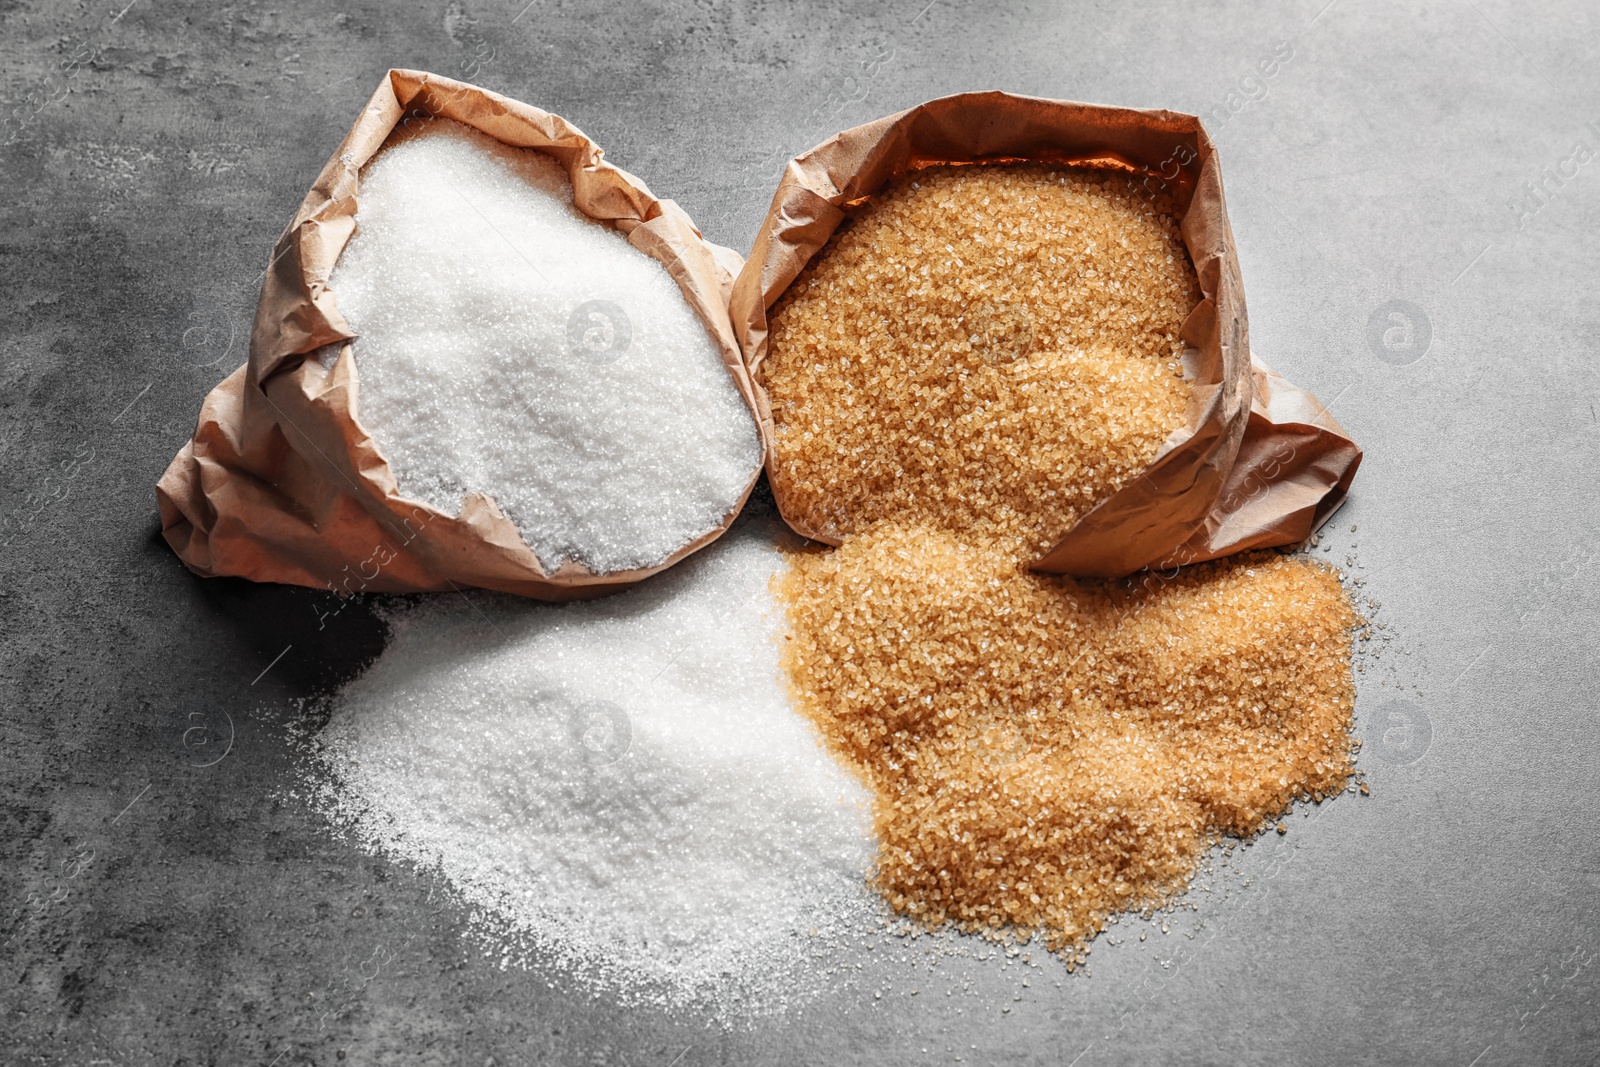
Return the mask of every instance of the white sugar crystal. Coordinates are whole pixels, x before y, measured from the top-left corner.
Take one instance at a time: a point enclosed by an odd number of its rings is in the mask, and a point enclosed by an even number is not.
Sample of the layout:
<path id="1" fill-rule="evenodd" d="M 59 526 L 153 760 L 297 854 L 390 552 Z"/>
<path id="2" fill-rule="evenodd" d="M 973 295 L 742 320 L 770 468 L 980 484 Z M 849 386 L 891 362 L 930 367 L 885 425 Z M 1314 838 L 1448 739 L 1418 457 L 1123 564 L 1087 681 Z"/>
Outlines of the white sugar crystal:
<path id="1" fill-rule="evenodd" d="M 722 540 L 679 567 L 623 595 L 564 607 L 494 597 L 440 598 L 392 617 L 390 642 L 376 663 L 335 697 L 318 755 L 335 786 L 324 795 L 366 844 L 440 871 L 480 914 L 496 954 L 555 965 L 618 998 L 711 1006 L 713 1011 L 762 1010 L 798 991 L 795 977 L 825 936 L 860 930 L 871 904 L 864 883 L 873 855 L 869 797 L 828 757 L 810 726 L 790 708 L 776 657 L 781 616 L 767 584 L 782 565 L 771 520 L 745 517 Z"/>
<path id="2" fill-rule="evenodd" d="M 387 457 L 402 493 L 455 515 L 468 491 L 492 496 L 548 571 L 571 559 L 601 574 L 659 564 L 677 549 L 719 526 L 738 501 L 761 459 L 757 429 L 706 329 L 662 265 L 631 247 L 620 233 L 579 213 L 564 169 L 548 155 L 508 146 L 449 120 L 430 120 L 384 150 L 364 170 L 358 197 L 357 232 L 341 255 L 328 284 L 357 337 L 353 350 L 360 377 L 357 416 Z"/>

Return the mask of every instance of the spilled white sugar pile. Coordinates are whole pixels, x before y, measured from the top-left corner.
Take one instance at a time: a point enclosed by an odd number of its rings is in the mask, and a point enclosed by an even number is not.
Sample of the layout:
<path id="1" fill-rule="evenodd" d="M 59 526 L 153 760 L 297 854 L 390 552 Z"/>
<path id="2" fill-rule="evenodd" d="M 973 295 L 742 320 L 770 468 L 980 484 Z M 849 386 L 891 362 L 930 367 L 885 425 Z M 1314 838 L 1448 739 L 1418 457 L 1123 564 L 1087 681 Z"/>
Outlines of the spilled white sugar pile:
<path id="1" fill-rule="evenodd" d="M 509 147 L 451 120 L 430 120 L 386 148 L 364 170 L 358 195 L 358 228 L 329 279 L 339 307 L 358 335 L 353 348 L 360 379 L 357 417 L 389 460 L 401 493 L 455 515 L 468 491 L 492 496 L 548 571 L 571 559 L 600 574 L 653 565 L 723 522 L 761 462 L 757 430 L 710 336 L 663 266 L 630 246 L 620 233 L 579 213 L 565 170 L 548 155 Z"/>
<path id="2" fill-rule="evenodd" d="M 828 940 L 863 927 L 875 905 L 863 884 L 873 851 L 869 798 L 825 753 L 809 725 L 791 710 L 779 672 L 775 637 L 781 621 L 767 583 L 782 564 L 770 521 L 745 517 L 715 545 L 642 587 L 608 599 L 563 607 L 484 598 L 480 614 L 457 597 L 433 601 L 391 618 L 391 640 L 377 662 L 336 696 L 318 755 L 333 783 L 323 800 L 368 845 L 440 871 L 480 914 L 496 951 L 513 959 L 547 960 L 612 996 L 736 1014 L 776 1009 L 796 990 L 796 970 Z"/>

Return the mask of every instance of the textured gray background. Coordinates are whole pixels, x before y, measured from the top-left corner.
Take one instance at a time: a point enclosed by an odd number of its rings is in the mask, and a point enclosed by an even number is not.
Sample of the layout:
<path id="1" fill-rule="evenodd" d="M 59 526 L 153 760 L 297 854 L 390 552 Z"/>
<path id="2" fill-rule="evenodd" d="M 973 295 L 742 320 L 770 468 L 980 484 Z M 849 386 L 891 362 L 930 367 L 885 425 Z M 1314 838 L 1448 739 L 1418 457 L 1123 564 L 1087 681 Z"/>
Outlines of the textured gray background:
<path id="1" fill-rule="evenodd" d="M 840 6 L 670 0 L 635 7 L 554 0 L 345 5 L 0 0 L 3 220 L 0 242 L 0 534 L 4 789 L 0 801 L 0 1060 L 25 1064 L 604 1063 L 692 1067 L 716 1063 L 1293 1063 L 1579 1064 L 1600 1058 L 1596 725 L 1597 311 L 1600 158 L 1600 19 L 1591 5 L 1306 0 L 1259 11 L 1249 3 L 994 6 L 943 0 Z M 1201 112 L 1220 143 L 1258 354 L 1326 400 L 1369 452 L 1353 499 L 1326 540 L 1335 562 L 1352 553 L 1388 635 L 1362 678 L 1360 714 L 1371 797 L 1344 796 L 1243 854 L 1223 890 L 1198 897 L 1169 933 L 1097 941 L 1087 977 L 956 958 L 929 972 L 864 949 L 857 980 L 794 1014 L 730 1033 L 652 1011 L 616 1009 L 556 982 L 491 967 L 426 878 L 341 845 L 306 807 L 279 797 L 297 759 L 284 737 L 292 700 L 324 691 L 382 648 L 382 630 L 362 604 L 317 631 L 310 592 L 192 578 L 158 539 L 152 488 L 210 388 L 240 361 L 258 270 L 311 179 L 390 65 L 456 74 L 567 116 L 724 244 L 746 249 L 786 157 L 842 128 L 949 91 L 985 88 Z M 1294 53 L 1269 79 L 1251 75 L 1281 41 Z"/>

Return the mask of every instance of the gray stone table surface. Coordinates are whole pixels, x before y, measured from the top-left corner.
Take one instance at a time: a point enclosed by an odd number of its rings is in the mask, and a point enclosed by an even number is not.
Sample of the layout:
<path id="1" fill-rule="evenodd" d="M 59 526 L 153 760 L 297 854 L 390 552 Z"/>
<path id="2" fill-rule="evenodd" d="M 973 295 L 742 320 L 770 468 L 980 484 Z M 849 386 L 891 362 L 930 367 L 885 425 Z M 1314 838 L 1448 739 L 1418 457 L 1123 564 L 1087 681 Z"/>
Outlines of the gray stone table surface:
<path id="1" fill-rule="evenodd" d="M 984 4 L 951 0 L 794 5 L 748 0 L 193 3 L 189 0 L 0 1 L 0 219 L 0 568 L 0 907 L 0 1061 L 19 1064 L 619 1064 L 667 1067 L 749 1063 L 1288 1064 L 1581 1064 L 1600 1060 L 1600 726 L 1596 725 L 1600 450 L 1596 348 L 1600 330 L 1600 15 L 1594 5 L 1483 0 Z M 568 117 L 725 245 L 747 250 L 784 159 L 840 129 L 950 91 L 989 89 L 1201 113 L 1220 146 L 1258 355 L 1323 397 L 1368 451 L 1353 497 L 1315 551 L 1363 578 L 1383 634 L 1360 679 L 1358 718 L 1369 797 L 1349 795 L 1289 818 L 1290 833 L 1240 851 L 1223 885 L 1160 924 L 1131 919 L 1097 941 L 1087 974 L 969 954 L 928 970 L 902 952 L 861 949 L 856 978 L 787 1013 L 726 1029 L 685 1014 L 617 1007 L 554 977 L 496 966 L 424 874 L 360 852 L 282 790 L 300 758 L 286 736 L 298 700 L 324 693 L 382 650 L 383 628 L 364 601 L 318 629 L 311 591 L 192 577 L 160 540 L 152 490 L 210 388 L 241 361 L 259 270 L 309 183 L 389 66 L 456 74 Z M 197 721 L 227 754 L 207 767 L 181 739 Z"/>

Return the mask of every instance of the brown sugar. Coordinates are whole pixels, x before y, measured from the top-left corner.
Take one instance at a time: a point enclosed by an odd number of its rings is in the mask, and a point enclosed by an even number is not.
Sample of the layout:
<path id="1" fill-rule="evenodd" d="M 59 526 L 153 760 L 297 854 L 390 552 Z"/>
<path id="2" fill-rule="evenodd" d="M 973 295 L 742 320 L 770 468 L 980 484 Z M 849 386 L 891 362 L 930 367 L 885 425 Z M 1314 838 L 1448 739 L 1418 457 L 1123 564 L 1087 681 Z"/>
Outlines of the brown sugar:
<path id="1" fill-rule="evenodd" d="M 791 629 L 781 654 L 797 704 L 874 792 L 879 851 L 875 883 L 892 907 L 928 926 L 1037 934 L 1075 961 L 1112 913 L 1161 905 L 1186 886 L 1202 851 L 1220 835 L 1250 836 L 1281 815 L 1294 799 L 1338 793 L 1353 770 L 1348 732 L 1353 701 L 1349 635 L 1356 618 L 1334 571 L 1270 552 L 1206 564 L 1136 585 L 1090 587 L 1025 571 L 990 538 L 886 523 L 829 552 L 797 554 L 779 586 Z"/>
<path id="2" fill-rule="evenodd" d="M 1074 962 L 1113 913 L 1164 905 L 1186 887 L 1203 851 L 1220 836 L 1248 837 L 1277 822 L 1293 801 L 1341 791 L 1352 772 L 1351 606 L 1332 570 L 1267 552 L 1113 585 L 1082 585 L 1025 569 L 1087 510 L 1139 474 L 1185 417 L 1179 327 L 1200 296 L 1173 216 L 1112 172 L 1021 164 L 916 171 L 858 209 L 774 308 L 766 376 L 776 431 L 771 478 L 791 517 L 842 544 L 835 552 L 798 552 L 777 587 L 789 619 L 782 661 L 797 704 L 873 792 L 879 849 L 874 883 L 895 910 L 928 926 L 1038 934 Z"/>
<path id="3" fill-rule="evenodd" d="M 1144 195 L 1120 172 L 1031 164 L 930 168 L 910 173 L 867 202 L 840 228 L 773 308 L 765 376 L 775 427 L 772 481 L 790 516 L 836 541 L 883 521 L 928 521 L 945 528 L 984 531 L 1033 556 L 1050 547 L 1081 515 L 1143 471 L 1172 432 L 1184 425 L 1188 388 L 1182 377 L 1180 326 L 1201 296 L 1170 205 Z"/>

